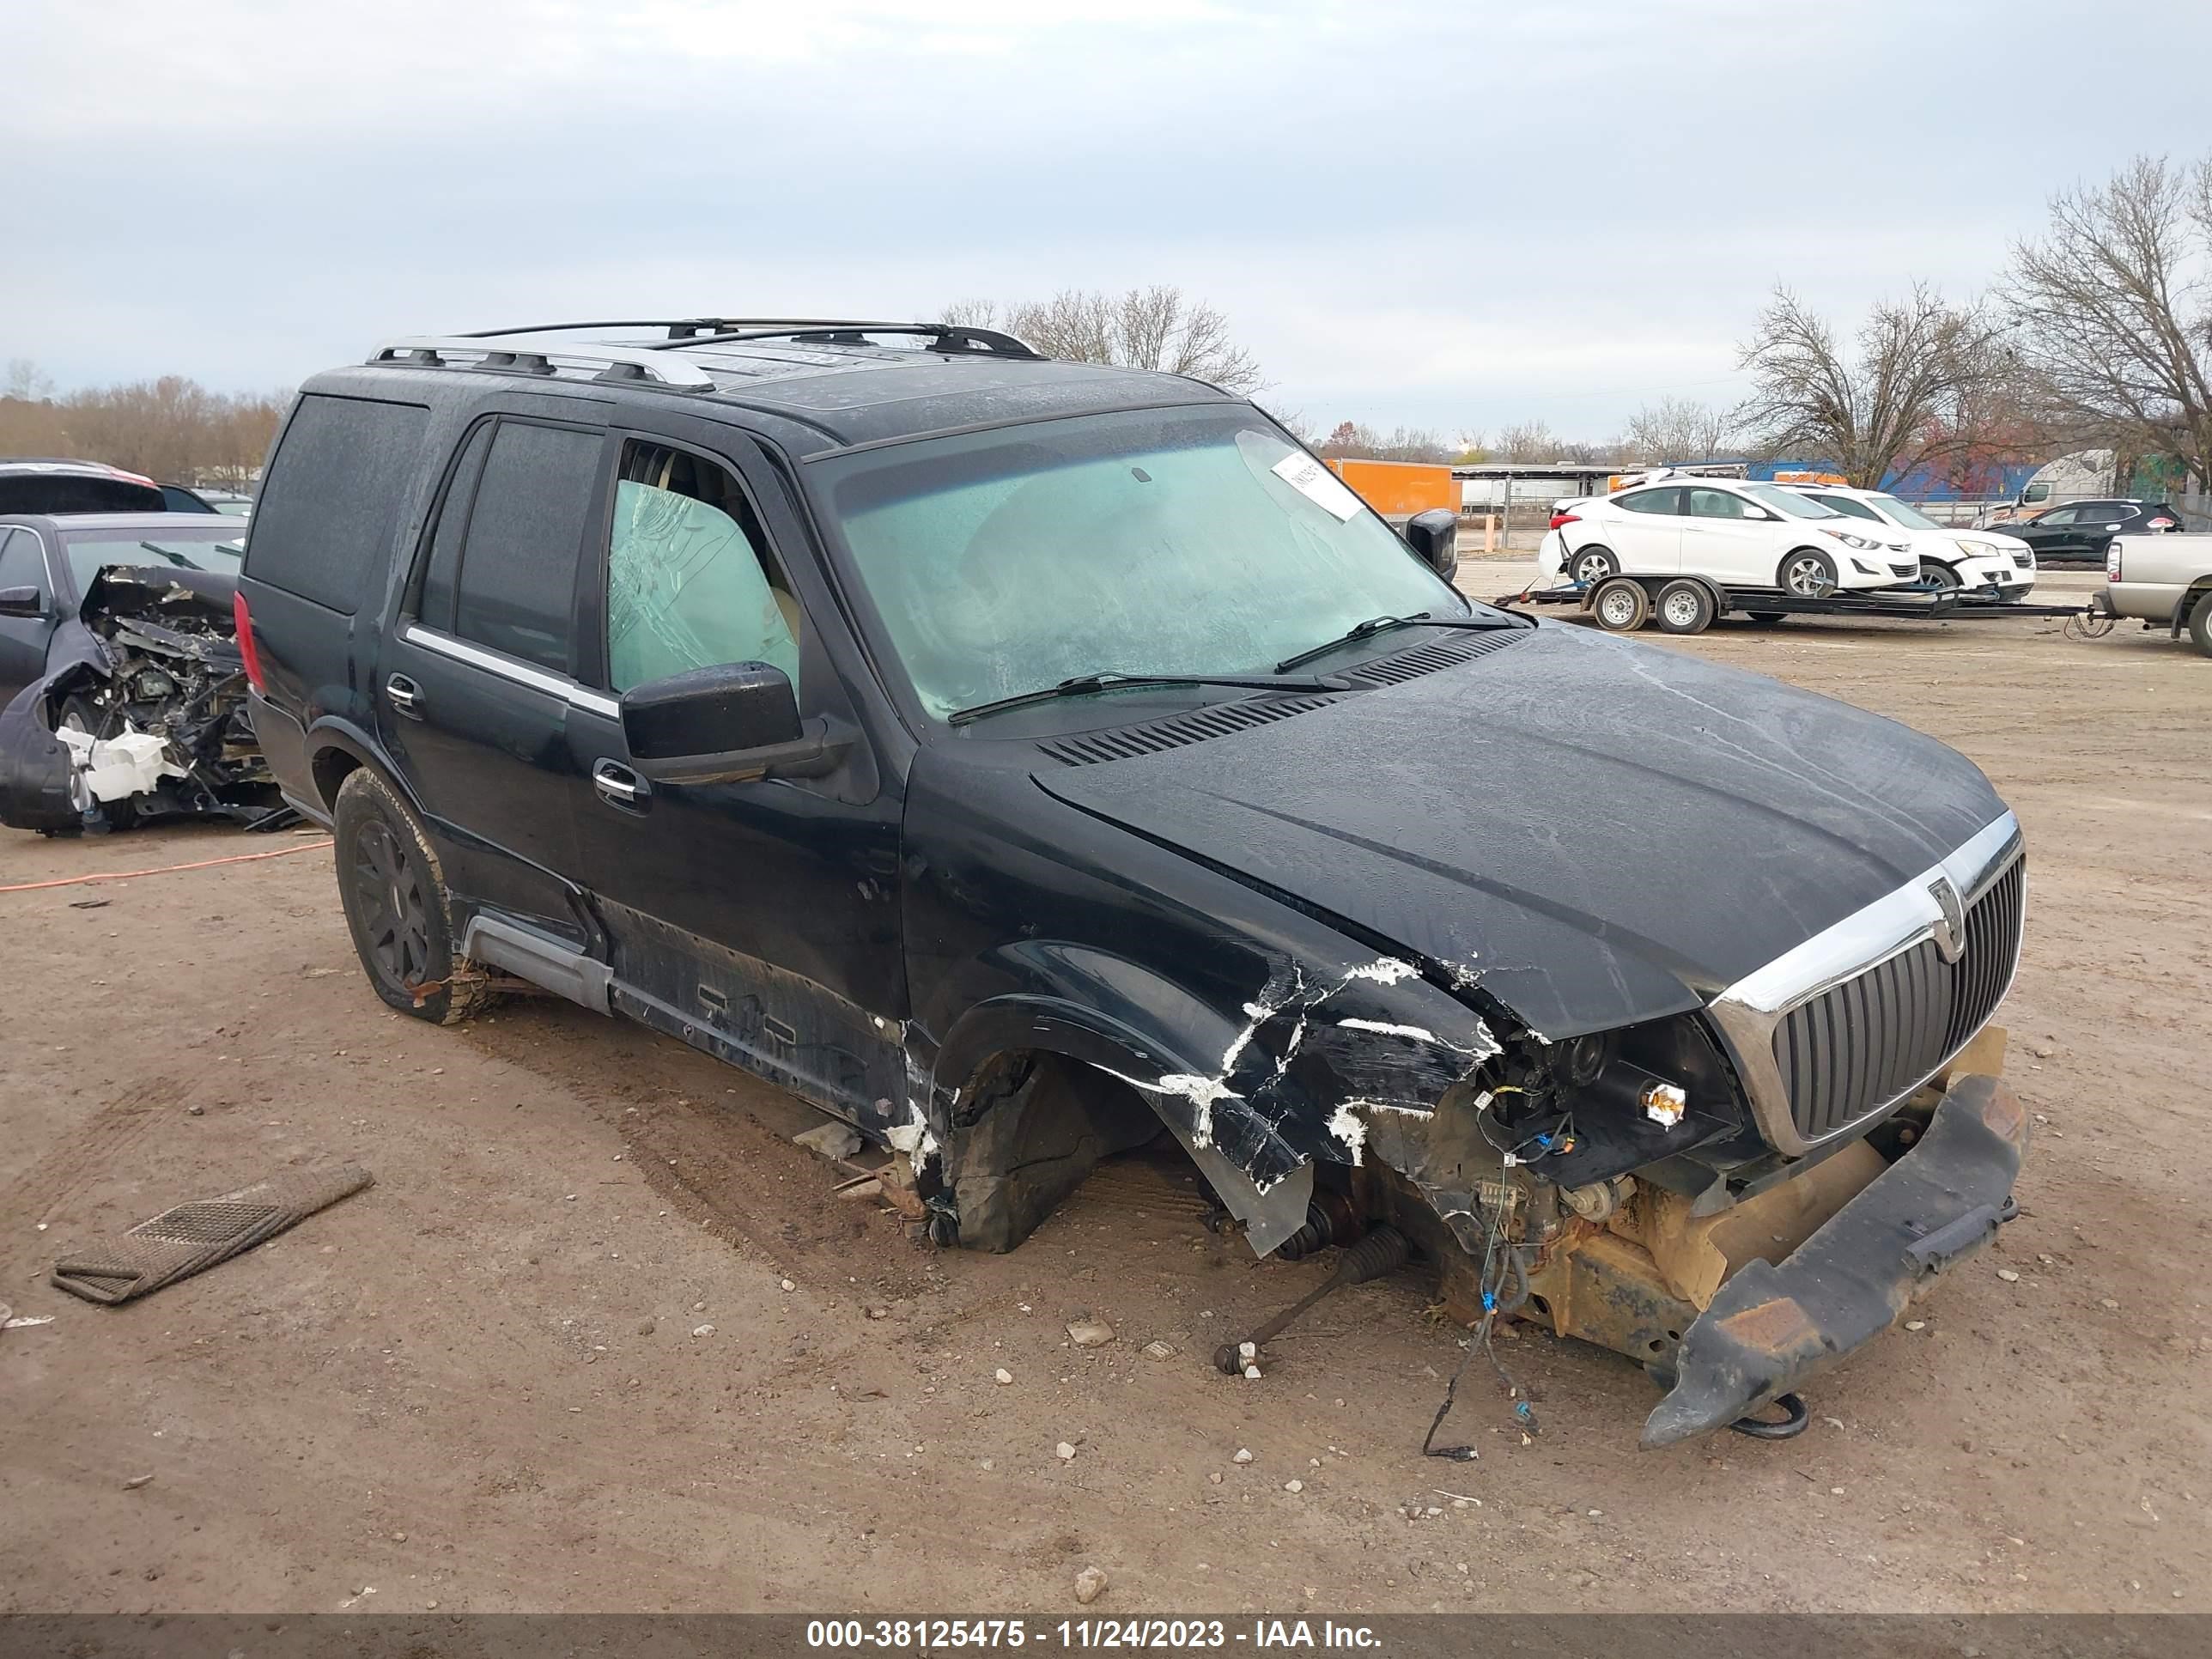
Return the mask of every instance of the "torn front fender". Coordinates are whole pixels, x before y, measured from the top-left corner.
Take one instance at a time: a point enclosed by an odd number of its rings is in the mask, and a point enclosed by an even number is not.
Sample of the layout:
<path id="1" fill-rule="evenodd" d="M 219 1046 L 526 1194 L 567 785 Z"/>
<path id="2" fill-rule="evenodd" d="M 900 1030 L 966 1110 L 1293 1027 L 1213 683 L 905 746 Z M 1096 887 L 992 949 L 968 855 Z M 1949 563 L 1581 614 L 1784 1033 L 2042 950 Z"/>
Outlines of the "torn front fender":
<path id="1" fill-rule="evenodd" d="M 1646 1448 L 1662 1446 L 1730 1424 L 1795 1389 L 1896 1322 L 1935 1278 L 1994 1238 L 2028 1139 L 2027 1115 L 2017 1097 L 1994 1078 L 1978 1075 L 1958 1079 L 1938 1103 L 1924 1135 L 1778 1265 L 1753 1260 L 1723 1283 L 1704 1313 L 1685 1331 L 1674 1359 L 1674 1382 L 1646 1421 L 1641 1441 Z"/>
<path id="2" fill-rule="evenodd" d="M 69 752 L 52 732 L 47 711 L 76 677 L 87 672 L 81 664 L 27 687 L 0 712 L 0 824 L 24 830 L 63 830 L 80 827 L 84 814 L 72 788 L 74 769 Z"/>

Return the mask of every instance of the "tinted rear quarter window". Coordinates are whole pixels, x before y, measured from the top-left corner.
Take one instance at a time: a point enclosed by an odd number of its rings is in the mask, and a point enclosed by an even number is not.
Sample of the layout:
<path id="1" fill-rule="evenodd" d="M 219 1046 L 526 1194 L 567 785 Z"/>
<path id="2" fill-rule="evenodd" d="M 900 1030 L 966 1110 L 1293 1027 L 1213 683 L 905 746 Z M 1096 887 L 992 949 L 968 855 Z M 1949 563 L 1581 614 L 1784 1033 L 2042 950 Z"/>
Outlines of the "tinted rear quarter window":
<path id="1" fill-rule="evenodd" d="M 421 462 L 428 411 L 420 405 L 313 394 L 303 396 L 280 441 L 252 515 L 246 574 L 349 616 L 380 588 Z"/>

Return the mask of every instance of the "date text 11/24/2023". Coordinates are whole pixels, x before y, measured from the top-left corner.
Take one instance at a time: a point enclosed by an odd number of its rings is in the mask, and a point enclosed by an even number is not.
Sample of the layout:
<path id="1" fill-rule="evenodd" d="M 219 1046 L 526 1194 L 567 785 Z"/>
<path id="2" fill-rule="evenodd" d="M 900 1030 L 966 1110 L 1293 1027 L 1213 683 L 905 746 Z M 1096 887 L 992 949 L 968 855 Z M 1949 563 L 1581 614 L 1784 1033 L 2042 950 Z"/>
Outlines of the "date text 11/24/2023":
<path id="1" fill-rule="evenodd" d="M 1237 1645 L 1273 1650 L 1374 1650 L 1382 1640 L 1368 1626 L 1302 1619 L 1258 1619 L 1242 1628 L 1218 1619 L 1086 1619 L 1051 1621 L 982 1618 L 915 1618 L 897 1620 L 810 1620 L 805 1636 L 809 1648 L 896 1650 L 937 1649 L 1052 1647 L 1071 1650 L 1111 1649 L 1154 1650 L 1220 1649 Z"/>

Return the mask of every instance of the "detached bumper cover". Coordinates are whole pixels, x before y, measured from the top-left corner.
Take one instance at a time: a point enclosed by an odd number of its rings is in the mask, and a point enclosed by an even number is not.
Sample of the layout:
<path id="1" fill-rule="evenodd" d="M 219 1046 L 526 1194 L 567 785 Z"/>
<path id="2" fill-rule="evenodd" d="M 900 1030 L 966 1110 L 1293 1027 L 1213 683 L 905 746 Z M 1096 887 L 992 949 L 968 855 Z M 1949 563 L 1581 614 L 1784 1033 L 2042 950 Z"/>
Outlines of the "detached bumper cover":
<path id="1" fill-rule="evenodd" d="M 1726 1425 L 1790 1392 L 1897 1322 L 1915 1297 L 1941 1273 L 1991 1240 L 2020 1167 L 2027 1137 L 2027 1115 L 2016 1097 L 1992 1077 L 1959 1079 L 1940 1103 L 1922 1139 L 1846 1204 L 1780 1265 L 1753 1261 L 1723 1285 L 1711 1305 L 1686 1331 L 1676 1358 L 1676 1382 L 1647 1419 L 1641 1442 L 1647 1449 L 1666 1445 Z"/>

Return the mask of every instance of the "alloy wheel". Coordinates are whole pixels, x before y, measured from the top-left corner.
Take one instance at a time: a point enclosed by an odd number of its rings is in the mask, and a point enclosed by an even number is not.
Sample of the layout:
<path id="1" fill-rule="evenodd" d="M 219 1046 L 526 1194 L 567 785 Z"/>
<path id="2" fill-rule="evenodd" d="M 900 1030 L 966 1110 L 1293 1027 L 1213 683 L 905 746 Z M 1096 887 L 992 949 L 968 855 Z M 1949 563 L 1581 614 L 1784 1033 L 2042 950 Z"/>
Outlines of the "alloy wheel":
<path id="1" fill-rule="evenodd" d="M 1806 556 L 1790 561 L 1784 572 L 1784 585 L 1789 591 L 1801 597 L 1824 598 L 1831 589 L 1825 566 L 1818 557 Z"/>

